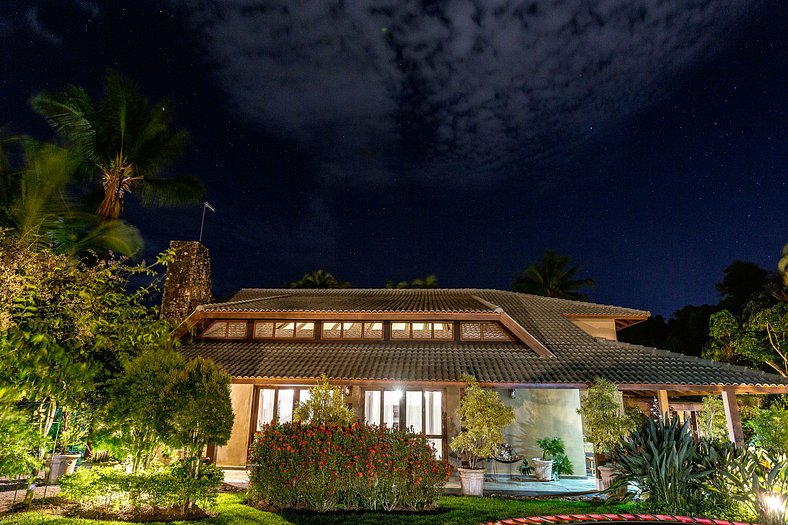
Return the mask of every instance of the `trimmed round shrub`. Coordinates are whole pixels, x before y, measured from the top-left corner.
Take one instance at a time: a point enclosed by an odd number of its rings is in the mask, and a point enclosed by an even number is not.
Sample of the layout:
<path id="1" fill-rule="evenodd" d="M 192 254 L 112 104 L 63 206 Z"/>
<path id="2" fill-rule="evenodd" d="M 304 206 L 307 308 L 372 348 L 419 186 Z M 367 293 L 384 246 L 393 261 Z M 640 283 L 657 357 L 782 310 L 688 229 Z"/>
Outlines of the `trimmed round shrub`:
<path id="1" fill-rule="evenodd" d="M 249 493 L 251 501 L 264 503 L 280 508 L 308 509 L 323 512 L 334 510 L 381 509 L 388 511 L 398 509 L 419 510 L 433 508 L 451 471 L 448 462 L 436 459 L 434 451 L 425 438 L 411 432 L 361 424 L 338 426 L 315 424 L 285 423 L 264 426 L 256 435 L 249 454 Z"/>

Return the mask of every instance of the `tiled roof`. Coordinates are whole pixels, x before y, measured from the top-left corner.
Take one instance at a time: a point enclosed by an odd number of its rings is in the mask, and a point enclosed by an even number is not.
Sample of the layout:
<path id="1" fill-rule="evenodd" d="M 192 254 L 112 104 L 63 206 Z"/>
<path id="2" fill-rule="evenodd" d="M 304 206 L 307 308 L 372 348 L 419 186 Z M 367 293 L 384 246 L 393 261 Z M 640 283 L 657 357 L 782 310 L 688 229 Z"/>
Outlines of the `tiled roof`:
<path id="1" fill-rule="evenodd" d="M 518 384 L 569 384 L 590 383 L 597 377 L 604 377 L 619 384 L 775 386 L 788 384 L 788 379 L 742 367 L 719 363 L 656 349 L 592 337 L 568 320 L 564 315 L 643 316 L 647 311 L 547 298 L 494 290 L 247 290 L 238 292 L 226 302 L 206 306 L 202 311 L 219 312 L 271 312 L 294 311 L 334 312 L 491 312 L 491 305 L 500 307 L 547 347 L 556 357 L 542 357 L 517 344 L 508 342 L 492 343 L 405 341 L 310 341 L 306 342 L 203 340 L 186 344 L 183 349 L 186 356 L 207 356 L 225 367 L 232 376 L 241 378 L 294 379 L 315 378 L 324 373 L 333 379 L 461 382 L 463 374 L 469 373 L 482 382 Z"/>
<path id="2" fill-rule="evenodd" d="M 476 296 L 500 306 L 498 301 L 512 298 L 531 309 L 551 309 L 551 305 L 558 306 L 565 314 L 608 314 L 628 316 L 649 314 L 641 310 L 548 298 L 503 291 L 483 289 L 276 289 L 241 289 L 224 301 L 202 306 L 205 312 L 231 312 L 266 311 L 283 312 L 287 311 L 334 312 L 491 312 L 491 308 Z"/>
<path id="3" fill-rule="evenodd" d="M 199 355 L 220 363 L 232 376 L 243 378 L 294 379 L 315 378 L 325 373 L 331 379 L 458 382 L 466 372 L 482 382 L 520 384 L 569 384 L 590 383 L 597 377 L 604 377 L 619 384 L 731 385 L 770 386 L 777 384 L 788 385 L 788 380 L 742 367 L 712 362 L 680 354 L 599 340 L 575 348 L 553 358 L 540 357 L 510 344 L 427 343 L 408 341 L 392 345 L 385 342 L 342 342 L 320 343 L 225 341 L 199 341 L 185 346 L 183 350 L 188 357 Z"/>

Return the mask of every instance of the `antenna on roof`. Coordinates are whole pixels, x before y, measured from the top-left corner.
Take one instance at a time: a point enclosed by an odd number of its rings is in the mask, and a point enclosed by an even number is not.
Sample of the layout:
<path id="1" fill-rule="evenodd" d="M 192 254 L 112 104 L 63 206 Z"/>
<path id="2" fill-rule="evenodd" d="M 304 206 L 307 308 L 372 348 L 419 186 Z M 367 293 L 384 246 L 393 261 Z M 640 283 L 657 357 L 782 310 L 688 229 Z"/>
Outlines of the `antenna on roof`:
<path id="1" fill-rule="evenodd" d="M 215 212 L 216 210 L 211 204 L 204 200 L 203 205 L 202 218 L 200 230 L 199 241 L 200 243 L 202 240 L 203 232 L 205 217 L 205 213 L 206 209 L 211 210 L 209 211 Z"/>

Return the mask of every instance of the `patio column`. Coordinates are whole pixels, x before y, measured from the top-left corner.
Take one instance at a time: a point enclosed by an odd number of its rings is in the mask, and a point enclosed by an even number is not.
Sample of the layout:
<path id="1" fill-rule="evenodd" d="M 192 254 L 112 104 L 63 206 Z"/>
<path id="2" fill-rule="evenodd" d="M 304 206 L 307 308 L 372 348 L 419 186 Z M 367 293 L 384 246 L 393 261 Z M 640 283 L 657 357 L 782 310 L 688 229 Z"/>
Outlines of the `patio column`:
<path id="1" fill-rule="evenodd" d="M 730 389 L 723 389 L 722 396 L 726 418 L 727 425 L 730 441 L 738 446 L 742 445 L 744 441 L 741 422 L 735 391 Z"/>
<path id="2" fill-rule="evenodd" d="M 664 418 L 665 414 L 669 412 L 669 405 L 668 392 L 665 390 L 658 390 L 657 395 L 658 407 L 660 412 L 659 414 L 660 418 Z"/>

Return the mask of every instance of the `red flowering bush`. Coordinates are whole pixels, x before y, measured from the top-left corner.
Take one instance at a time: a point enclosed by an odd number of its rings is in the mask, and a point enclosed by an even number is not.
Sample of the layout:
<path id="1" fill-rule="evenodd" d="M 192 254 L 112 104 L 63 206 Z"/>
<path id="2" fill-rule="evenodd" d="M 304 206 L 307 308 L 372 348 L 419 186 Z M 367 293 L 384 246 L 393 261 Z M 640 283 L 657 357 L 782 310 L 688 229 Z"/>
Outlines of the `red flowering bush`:
<path id="1" fill-rule="evenodd" d="M 252 501 L 266 503 L 275 507 L 309 509 L 322 512 L 334 510 L 377 509 L 391 510 L 400 509 L 420 510 L 434 507 L 451 470 L 448 462 L 436 460 L 434 451 L 424 438 L 411 432 L 361 424 L 341 426 L 295 423 L 267 425 L 256 435 L 249 454 L 249 494 Z"/>

